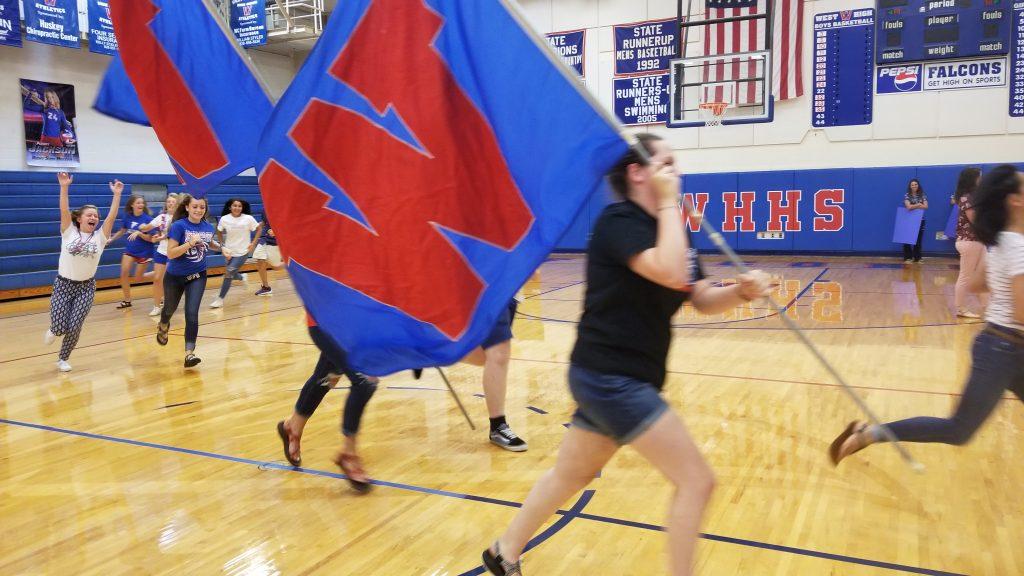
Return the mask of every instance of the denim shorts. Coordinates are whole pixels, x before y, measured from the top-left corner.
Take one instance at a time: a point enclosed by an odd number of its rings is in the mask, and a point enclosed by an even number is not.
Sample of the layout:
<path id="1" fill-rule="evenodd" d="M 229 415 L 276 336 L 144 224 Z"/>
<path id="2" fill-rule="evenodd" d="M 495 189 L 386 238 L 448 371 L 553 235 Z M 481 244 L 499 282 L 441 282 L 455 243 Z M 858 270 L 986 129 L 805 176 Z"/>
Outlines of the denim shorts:
<path id="1" fill-rule="evenodd" d="M 481 346 L 485 350 L 492 347 L 510 340 L 514 337 L 511 328 L 519 304 L 514 298 L 505 309 L 500 313 L 492 330 L 484 341 Z"/>
<path id="2" fill-rule="evenodd" d="M 577 407 L 572 419 L 572 425 L 610 438 L 621 445 L 630 443 L 647 430 L 669 408 L 656 387 L 650 383 L 625 376 L 602 374 L 571 364 L 569 372 L 569 386 Z"/>

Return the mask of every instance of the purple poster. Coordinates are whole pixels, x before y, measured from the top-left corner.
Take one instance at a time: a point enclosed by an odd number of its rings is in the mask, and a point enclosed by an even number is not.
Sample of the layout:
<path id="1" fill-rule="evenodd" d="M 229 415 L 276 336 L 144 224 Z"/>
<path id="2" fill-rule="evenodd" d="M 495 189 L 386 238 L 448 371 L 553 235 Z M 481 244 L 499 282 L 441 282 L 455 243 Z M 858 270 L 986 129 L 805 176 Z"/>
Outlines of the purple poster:
<path id="1" fill-rule="evenodd" d="M 951 211 L 944 230 L 944 233 L 947 239 L 956 240 L 957 230 L 957 225 L 959 214 L 959 205 L 954 204 Z"/>
<path id="2" fill-rule="evenodd" d="M 904 207 L 897 208 L 896 220 L 893 235 L 893 242 L 901 244 L 916 244 L 919 231 L 924 214 L 924 210 L 908 210 Z"/>

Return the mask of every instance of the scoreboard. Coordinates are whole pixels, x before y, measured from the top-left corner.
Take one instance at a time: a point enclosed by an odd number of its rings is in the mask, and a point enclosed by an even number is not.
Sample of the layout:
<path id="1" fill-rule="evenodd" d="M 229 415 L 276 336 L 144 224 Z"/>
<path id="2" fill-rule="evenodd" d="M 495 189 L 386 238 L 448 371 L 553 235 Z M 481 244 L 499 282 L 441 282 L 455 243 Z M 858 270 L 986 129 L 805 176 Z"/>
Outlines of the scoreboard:
<path id="1" fill-rule="evenodd" d="M 1004 55 L 1010 51 L 1013 14 L 1013 0 L 877 0 L 876 61 L 880 65 L 905 62 Z"/>

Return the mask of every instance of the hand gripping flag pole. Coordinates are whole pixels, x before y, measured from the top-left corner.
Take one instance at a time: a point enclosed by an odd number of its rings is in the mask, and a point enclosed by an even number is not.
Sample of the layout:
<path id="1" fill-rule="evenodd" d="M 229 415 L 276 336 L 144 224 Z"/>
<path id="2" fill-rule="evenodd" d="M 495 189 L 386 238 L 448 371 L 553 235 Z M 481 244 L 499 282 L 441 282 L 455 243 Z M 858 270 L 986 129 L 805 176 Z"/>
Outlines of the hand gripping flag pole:
<path id="1" fill-rule="evenodd" d="M 859 396 L 798 325 L 787 315 L 785 310 L 770 295 L 763 298 L 784 324 L 811 353 L 841 387 L 842 389 L 873 425 L 878 427 L 886 441 L 891 443 L 902 459 L 916 472 L 923 472 L 924 468 L 899 442 L 889 427 L 882 423 L 873 411 Z M 701 228 L 722 254 L 726 256 L 741 275 L 751 272 L 713 225 L 702 219 Z M 641 144 L 635 143 L 633 147 L 646 164 L 650 162 L 650 156 Z M 686 214 L 697 214 L 691 201 L 683 196 L 683 208 Z"/>

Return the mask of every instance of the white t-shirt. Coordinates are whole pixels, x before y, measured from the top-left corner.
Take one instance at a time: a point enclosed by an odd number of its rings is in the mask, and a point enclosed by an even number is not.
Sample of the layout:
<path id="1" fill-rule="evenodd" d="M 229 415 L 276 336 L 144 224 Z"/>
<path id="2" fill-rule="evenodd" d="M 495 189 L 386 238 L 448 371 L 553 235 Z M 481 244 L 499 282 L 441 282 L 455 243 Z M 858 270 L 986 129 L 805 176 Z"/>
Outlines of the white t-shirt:
<path id="1" fill-rule="evenodd" d="M 258 223 L 251 215 L 243 214 L 236 218 L 233 215 L 229 214 L 221 217 L 217 229 L 225 234 L 224 246 L 230 253 L 234 257 L 247 254 L 249 245 L 251 241 L 251 233 L 257 229 Z"/>
<path id="2" fill-rule="evenodd" d="M 61 252 L 59 258 L 58 274 L 66 279 L 76 281 L 85 281 L 94 277 L 107 241 L 102 229 L 98 227 L 93 233 L 83 233 L 72 223 L 62 234 Z"/>
<path id="3" fill-rule="evenodd" d="M 989 248 L 987 260 L 987 283 L 991 297 L 986 312 L 986 320 L 992 323 L 1023 331 L 1024 325 L 1015 321 L 1012 281 L 1015 276 L 1024 275 L 1024 235 L 1013 232 L 1004 231 L 999 234 L 997 245 Z"/>
<path id="4" fill-rule="evenodd" d="M 165 235 L 168 230 L 171 223 L 171 214 L 161 213 L 152 219 L 148 225 L 156 227 L 150 230 L 150 235 Z M 157 251 L 159 254 L 166 255 L 168 246 L 167 239 L 165 238 L 160 241 L 157 247 Z"/>

